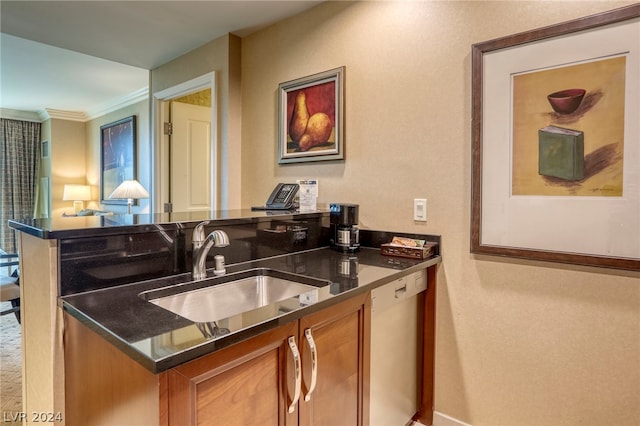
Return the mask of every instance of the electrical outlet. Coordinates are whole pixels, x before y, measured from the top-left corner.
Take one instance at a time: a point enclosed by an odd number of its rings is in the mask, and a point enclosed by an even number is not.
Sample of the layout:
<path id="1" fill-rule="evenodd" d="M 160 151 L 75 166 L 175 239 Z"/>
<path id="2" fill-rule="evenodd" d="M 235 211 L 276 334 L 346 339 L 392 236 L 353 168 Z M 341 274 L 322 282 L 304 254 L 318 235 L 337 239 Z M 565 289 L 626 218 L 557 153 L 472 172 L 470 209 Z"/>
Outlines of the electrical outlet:
<path id="1" fill-rule="evenodd" d="M 419 199 L 415 198 L 414 201 L 414 210 L 413 219 L 416 221 L 427 221 L 427 199 Z"/>

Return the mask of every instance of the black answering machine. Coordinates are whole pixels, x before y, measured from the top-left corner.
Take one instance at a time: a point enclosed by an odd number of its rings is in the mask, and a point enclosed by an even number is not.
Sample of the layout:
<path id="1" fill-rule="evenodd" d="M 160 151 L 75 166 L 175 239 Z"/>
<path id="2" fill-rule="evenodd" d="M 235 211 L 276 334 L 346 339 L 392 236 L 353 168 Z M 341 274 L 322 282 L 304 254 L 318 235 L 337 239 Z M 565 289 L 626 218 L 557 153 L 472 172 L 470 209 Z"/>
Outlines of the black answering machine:
<path id="1" fill-rule="evenodd" d="M 252 210 L 292 210 L 298 207 L 294 201 L 296 195 L 299 189 L 299 185 L 294 183 L 278 183 L 275 188 L 267 200 L 265 206 L 252 207 Z"/>

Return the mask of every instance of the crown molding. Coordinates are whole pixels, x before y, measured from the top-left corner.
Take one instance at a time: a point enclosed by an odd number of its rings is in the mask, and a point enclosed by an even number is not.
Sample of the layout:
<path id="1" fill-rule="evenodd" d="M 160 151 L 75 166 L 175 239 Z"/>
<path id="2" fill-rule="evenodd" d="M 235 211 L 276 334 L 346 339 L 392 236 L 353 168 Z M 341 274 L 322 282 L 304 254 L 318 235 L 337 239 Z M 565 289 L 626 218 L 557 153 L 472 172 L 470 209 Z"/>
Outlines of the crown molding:
<path id="1" fill-rule="evenodd" d="M 49 108 L 45 108 L 38 112 L 43 122 L 49 119 L 60 119 L 64 120 L 73 121 L 86 122 L 88 119 L 87 115 L 81 111 L 70 111 L 54 109 Z"/>
<path id="2" fill-rule="evenodd" d="M 26 111 L 3 108 L 0 108 L 0 118 L 18 120 L 22 121 L 41 122 L 43 121 L 38 113 L 39 112 Z"/>
<path id="3" fill-rule="evenodd" d="M 127 95 L 103 104 L 86 112 L 80 111 L 71 111 L 48 108 L 44 108 L 36 112 L 30 111 L 15 110 L 6 108 L 0 108 L 0 118 L 28 121 L 41 122 L 51 119 L 59 119 L 73 121 L 85 122 L 99 117 L 126 107 L 135 103 L 143 101 L 149 98 L 148 87 L 144 87 Z"/>
<path id="4" fill-rule="evenodd" d="M 88 111 L 87 112 L 87 120 L 95 119 L 96 118 L 118 110 L 128 106 L 148 99 L 149 97 L 149 88 L 147 86 L 115 100 L 110 101 Z"/>

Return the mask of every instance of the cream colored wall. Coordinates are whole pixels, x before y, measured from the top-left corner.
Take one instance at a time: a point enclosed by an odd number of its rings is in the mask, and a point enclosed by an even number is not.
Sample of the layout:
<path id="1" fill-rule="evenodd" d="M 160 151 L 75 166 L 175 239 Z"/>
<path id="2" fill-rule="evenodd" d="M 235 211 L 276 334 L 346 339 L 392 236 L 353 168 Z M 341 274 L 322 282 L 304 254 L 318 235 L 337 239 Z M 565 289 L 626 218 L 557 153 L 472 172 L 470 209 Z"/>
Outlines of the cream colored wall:
<path id="1" fill-rule="evenodd" d="M 519 2 L 423 2 L 330 2 L 242 39 L 242 200 L 245 207 L 262 203 L 276 182 L 308 177 L 319 178 L 319 202 L 359 202 L 361 227 L 443 235 L 443 241 L 437 304 L 436 411 L 475 425 L 640 425 L 640 274 L 629 272 L 470 255 L 471 44 L 615 8 L 633 2 Z M 346 162 L 278 166 L 276 157 L 277 119 L 277 91 L 278 83 L 345 65 L 345 110 Z M 412 221 L 412 198 L 428 198 L 428 222 L 418 223 Z"/>
<path id="2" fill-rule="evenodd" d="M 240 163 L 241 159 L 240 76 L 240 39 L 233 35 L 226 35 L 215 40 L 151 71 L 151 94 L 167 89 L 214 71 L 216 72 L 216 83 L 217 127 L 216 132 L 218 144 L 216 153 L 217 161 L 215 173 L 219 182 L 217 194 L 217 205 L 219 209 L 232 209 L 240 207 L 241 183 Z"/>
<path id="3" fill-rule="evenodd" d="M 126 213 L 126 206 L 100 205 L 100 126 L 133 115 L 137 116 L 138 149 L 137 154 L 138 179 L 146 188 L 150 188 L 151 176 L 151 140 L 149 134 L 149 101 L 145 100 L 89 121 L 85 122 L 52 118 L 42 122 L 41 138 L 50 142 L 50 157 L 42 159 L 39 176 L 50 177 L 50 204 L 52 217 L 73 213 L 73 201 L 62 201 L 64 184 L 89 184 L 92 189 L 92 200 L 84 203 L 85 208 L 104 208 L 111 211 Z M 134 208 L 135 212 L 147 212 L 149 204 L 148 200 L 141 200 L 140 205 Z"/>
<path id="4" fill-rule="evenodd" d="M 101 135 L 100 126 L 110 123 L 135 115 L 136 116 L 137 140 L 136 162 L 137 166 L 137 179 L 149 192 L 151 188 L 151 166 L 152 150 L 150 132 L 149 106 L 148 100 L 144 100 L 86 122 L 86 180 L 92 189 L 92 200 L 86 207 L 106 210 L 118 213 L 127 213 L 127 205 L 100 204 L 100 160 Z M 137 213 L 149 212 L 150 199 L 142 199 L 137 206 L 133 205 L 132 212 Z"/>
<path id="5" fill-rule="evenodd" d="M 85 156 L 86 149 L 85 140 L 85 123 L 82 122 L 51 118 L 48 127 L 50 131 L 50 159 L 45 163 L 50 167 L 51 207 L 52 217 L 60 216 L 64 213 L 74 213 L 73 201 L 62 201 L 64 184 L 85 184 L 86 167 Z"/>

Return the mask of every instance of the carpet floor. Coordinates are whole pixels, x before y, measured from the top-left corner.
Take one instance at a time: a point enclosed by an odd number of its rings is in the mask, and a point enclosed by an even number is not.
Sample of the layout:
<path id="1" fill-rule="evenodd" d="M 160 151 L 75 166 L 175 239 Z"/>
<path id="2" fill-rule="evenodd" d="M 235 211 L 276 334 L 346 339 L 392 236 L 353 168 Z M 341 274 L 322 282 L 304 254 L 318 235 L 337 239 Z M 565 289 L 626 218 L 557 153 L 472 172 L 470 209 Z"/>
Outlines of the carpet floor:
<path id="1" fill-rule="evenodd" d="M 11 421 L 12 418 L 16 418 L 22 409 L 22 373 L 21 368 L 22 364 L 21 347 L 21 330 L 14 314 L 0 316 L 0 420 L 3 425 L 19 424 Z M 1 311 L 12 308 L 9 302 L 2 302 L 0 306 Z"/>

